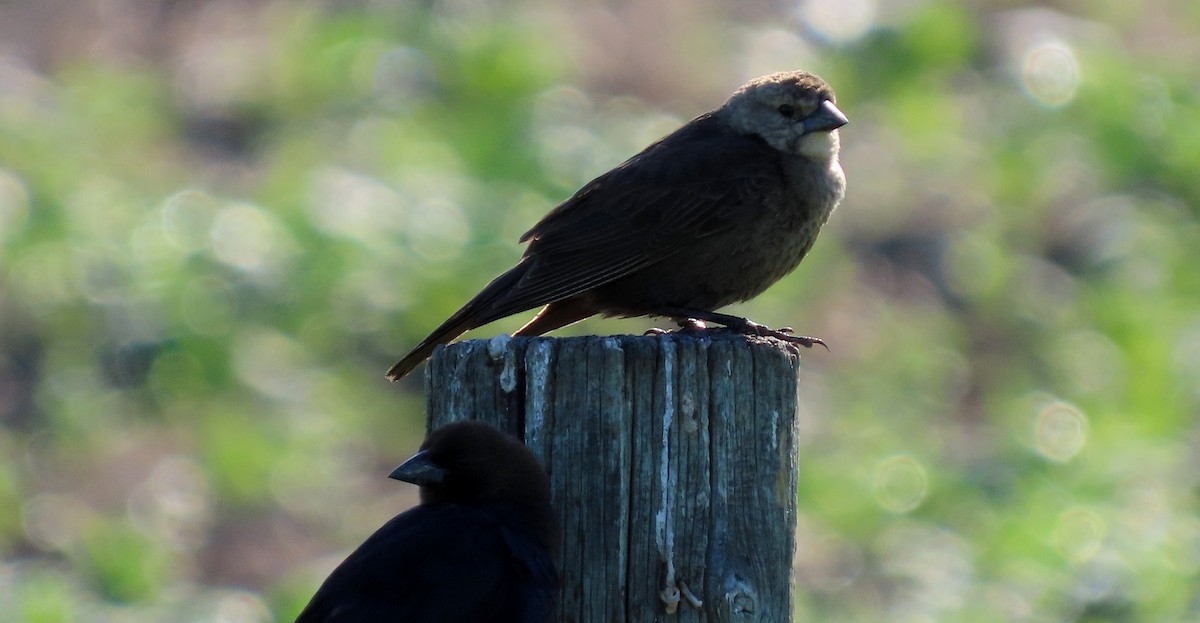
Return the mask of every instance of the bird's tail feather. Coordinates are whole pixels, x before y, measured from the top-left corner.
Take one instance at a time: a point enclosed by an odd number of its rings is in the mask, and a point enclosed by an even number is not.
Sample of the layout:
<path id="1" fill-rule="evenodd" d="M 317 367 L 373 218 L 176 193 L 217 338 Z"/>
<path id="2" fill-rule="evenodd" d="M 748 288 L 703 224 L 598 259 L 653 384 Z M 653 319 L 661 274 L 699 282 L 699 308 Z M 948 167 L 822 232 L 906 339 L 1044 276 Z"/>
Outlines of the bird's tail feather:
<path id="1" fill-rule="evenodd" d="M 460 319 L 459 323 L 453 324 L 445 323 L 386 372 L 386 379 L 396 381 L 405 376 L 421 363 L 430 357 L 434 349 L 438 346 L 449 342 L 477 325 L 473 323 L 468 319 Z"/>
<path id="2" fill-rule="evenodd" d="M 522 261 L 517 266 L 496 278 L 460 309 L 444 322 L 407 355 L 389 369 L 385 376 L 390 380 L 396 381 L 408 374 L 421 363 L 430 357 L 433 351 L 437 346 L 448 343 L 467 331 L 515 313 L 535 307 L 541 303 L 528 304 L 516 310 L 512 304 L 504 304 L 503 299 L 517 281 L 524 275 L 529 267 Z"/>

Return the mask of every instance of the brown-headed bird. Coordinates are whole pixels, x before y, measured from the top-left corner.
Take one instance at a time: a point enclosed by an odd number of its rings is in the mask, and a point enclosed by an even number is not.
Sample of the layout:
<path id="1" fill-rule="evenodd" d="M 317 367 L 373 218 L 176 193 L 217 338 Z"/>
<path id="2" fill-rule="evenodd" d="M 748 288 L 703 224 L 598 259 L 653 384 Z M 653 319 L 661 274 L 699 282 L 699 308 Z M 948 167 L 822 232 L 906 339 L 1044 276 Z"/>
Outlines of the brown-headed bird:
<path id="1" fill-rule="evenodd" d="M 420 485 L 420 505 L 393 518 L 370 537 L 332 572 L 297 619 L 297 623 L 407 622 L 546 623 L 552 616 L 559 583 L 551 556 L 557 539 L 556 521 L 550 507 L 549 480 L 531 451 L 517 440 L 482 422 L 459 422 L 439 428 L 429 435 L 418 453 L 394 470 L 390 477 Z"/>
<path id="2" fill-rule="evenodd" d="M 801 70 L 759 77 L 738 89 L 721 108 L 700 116 L 588 184 L 549 213 L 520 239 L 529 244 L 518 265 L 495 279 L 386 373 L 389 379 L 398 380 L 430 356 L 435 347 L 481 325 L 540 306 L 544 308 L 514 335 L 536 336 L 595 315 L 670 317 L 686 326 L 715 321 L 737 331 L 777 337 L 809 346 L 821 340 L 787 335 L 739 317 L 714 312 L 721 307 L 755 297 L 798 266 L 843 195 L 846 182 L 838 160 L 838 130 L 848 119 L 835 105 L 834 92 L 821 78 Z"/>

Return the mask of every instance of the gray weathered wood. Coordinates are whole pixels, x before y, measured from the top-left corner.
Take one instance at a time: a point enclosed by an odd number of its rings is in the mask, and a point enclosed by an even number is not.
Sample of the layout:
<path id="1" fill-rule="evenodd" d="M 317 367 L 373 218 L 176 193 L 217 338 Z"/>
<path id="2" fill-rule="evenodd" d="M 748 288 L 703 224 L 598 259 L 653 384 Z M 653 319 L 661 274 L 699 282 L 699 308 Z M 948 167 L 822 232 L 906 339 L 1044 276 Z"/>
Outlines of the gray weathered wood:
<path id="1" fill-rule="evenodd" d="M 795 518 L 796 454 L 795 427 L 799 357 L 794 347 L 780 342 L 725 333 L 699 335 L 526 338 L 463 341 L 436 350 L 427 371 L 427 406 L 430 427 L 464 419 L 483 419 L 524 439 L 542 461 L 551 479 L 553 500 L 562 524 L 559 568 L 563 583 L 556 621 L 567 623 L 678 621 L 790 621 Z M 676 591 L 686 586 L 703 604 L 697 608 Z"/>

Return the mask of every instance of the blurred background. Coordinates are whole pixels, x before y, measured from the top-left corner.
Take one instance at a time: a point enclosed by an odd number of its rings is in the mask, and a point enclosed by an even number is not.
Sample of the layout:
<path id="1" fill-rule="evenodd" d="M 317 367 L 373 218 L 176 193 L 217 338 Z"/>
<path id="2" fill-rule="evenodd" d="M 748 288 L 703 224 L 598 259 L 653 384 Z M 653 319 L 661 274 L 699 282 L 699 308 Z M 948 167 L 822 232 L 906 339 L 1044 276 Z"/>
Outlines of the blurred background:
<path id="1" fill-rule="evenodd" d="M 693 116 L 715 107 L 748 78 L 793 67 L 816 71 L 833 85 L 852 123 L 841 131 L 849 194 L 800 270 L 736 313 L 827 339 L 831 349 L 804 352 L 797 619 L 801 621 L 1200 622 L 1200 3 L 1179 0 L 1018 2 L 999 0 L 520 1 L 6 0 L 0 8 L 0 622 L 291 621 L 333 565 L 385 520 L 416 501 L 412 489 L 384 478 L 423 435 L 421 370 L 398 385 L 383 381 L 384 370 L 522 252 L 517 236 L 575 189 Z M 564 334 L 643 332 L 649 320 L 584 322 Z M 472 332 L 485 338 L 520 326 L 525 315 Z"/>

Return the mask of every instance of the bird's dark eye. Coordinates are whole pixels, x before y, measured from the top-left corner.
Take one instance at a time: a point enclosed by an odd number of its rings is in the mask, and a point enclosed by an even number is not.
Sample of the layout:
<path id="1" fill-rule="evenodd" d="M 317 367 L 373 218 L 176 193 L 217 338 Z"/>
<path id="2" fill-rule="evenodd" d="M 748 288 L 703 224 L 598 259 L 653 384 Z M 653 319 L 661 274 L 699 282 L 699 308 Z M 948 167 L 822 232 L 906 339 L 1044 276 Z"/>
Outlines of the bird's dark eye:
<path id="1" fill-rule="evenodd" d="M 795 113 L 795 107 L 789 104 L 781 104 L 778 108 L 778 112 L 782 115 L 786 117 L 792 117 Z"/>

